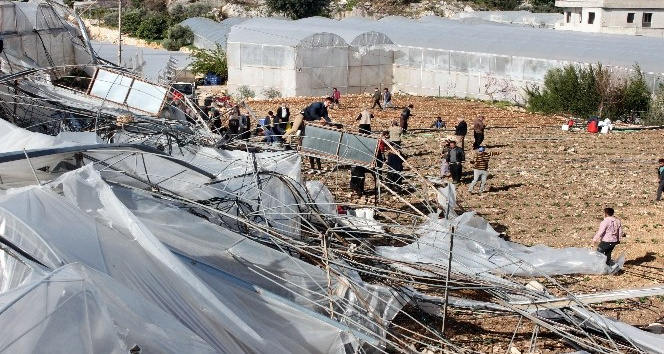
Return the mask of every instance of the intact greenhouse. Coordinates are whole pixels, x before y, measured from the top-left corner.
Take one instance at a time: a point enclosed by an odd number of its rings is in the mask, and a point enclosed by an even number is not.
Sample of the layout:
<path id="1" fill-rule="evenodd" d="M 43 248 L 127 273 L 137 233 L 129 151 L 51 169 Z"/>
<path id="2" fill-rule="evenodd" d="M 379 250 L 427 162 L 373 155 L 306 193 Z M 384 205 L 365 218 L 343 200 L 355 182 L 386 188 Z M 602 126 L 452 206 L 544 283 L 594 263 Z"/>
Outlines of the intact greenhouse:
<path id="1" fill-rule="evenodd" d="M 229 92 L 237 92 L 238 87 L 245 86 L 261 97 L 269 90 L 277 90 L 284 96 L 325 96 L 336 86 L 343 94 L 372 92 L 375 87 L 385 87 L 411 94 L 435 96 L 450 96 L 523 101 L 523 88 L 532 85 L 541 85 L 548 70 L 571 63 L 583 65 L 601 63 L 612 70 L 627 74 L 638 64 L 652 89 L 664 80 L 664 40 L 655 38 L 583 33 L 561 32 L 549 29 L 511 26 L 483 21 L 459 21 L 431 16 L 416 20 L 399 17 L 387 17 L 380 20 L 353 17 L 337 20 L 314 17 L 295 21 L 278 18 L 256 18 L 232 24 L 227 37 L 229 76 Z M 208 35 L 211 41 L 225 40 Z"/>
<path id="2" fill-rule="evenodd" d="M 375 31 L 361 29 L 343 28 L 338 21 L 321 18 L 310 18 L 297 21 L 269 18 L 259 18 L 246 21 L 232 27 L 227 44 L 229 75 L 228 88 L 232 93 L 243 84 L 258 93 L 268 89 L 275 89 L 285 96 L 322 95 L 328 94 L 333 86 L 345 93 L 361 93 L 368 87 L 389 84 L 393 58 L 391 52 L 384 47 L 392 44 L 391 40 L 383 34 Z"/>
<path id="3" fill-rule="evenodd" d="M 194 39 L 193 44 L 198 48 L 213 50 L 218 45 L 225 49 L 226 49 L 227 38 L 232 26 L 244 22 L 247 18 L 237 17 L 229 18 L 219 22 L 207 18 L 195 17 L 182 21 L 180 25 L 189 27 L 194 32 Z"/>

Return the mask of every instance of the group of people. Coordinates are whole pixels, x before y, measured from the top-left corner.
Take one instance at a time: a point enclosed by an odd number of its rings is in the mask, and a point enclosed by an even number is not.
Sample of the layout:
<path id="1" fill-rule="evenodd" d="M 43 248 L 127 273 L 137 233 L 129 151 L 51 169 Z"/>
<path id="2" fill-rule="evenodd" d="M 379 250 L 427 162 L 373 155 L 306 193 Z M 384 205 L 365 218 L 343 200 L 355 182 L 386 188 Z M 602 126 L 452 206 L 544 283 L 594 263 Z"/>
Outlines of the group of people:
<path id="1" fill-rule="evenodd" d="M 446 138 L 444 144 L 442 152 L 441 177 L 446 177 L 451 176 L 453 184 L 460 183 L 463 171 L 463 164 L 465 161 L 465 138 L 468 132 L 468 125 L 464 119 L 459 117 L 455 129 L 455 138 L 450 137 Z M 479 192 L 481 195 L 485 190 L 488 174 L 489 158 L 500 154 L 500 152 L 488 152 L 485 146 L 481 146 L 484 140 L 484 131 L 486 127 L 485 117 L 481 115 L 473 121 L 473 129 L 474 135 L 473 150 L 476 151 L 470 163 L 473 165 L 474 173 L 473 181 L 468 185 L 468 191 L 472 193 L 475 185 L 481 180 Z"/>
<path id="2" fill-rule="evenodd" d="M 396 108 L 392 101 L 392 96 L 388 89 L 389 88 L 384 88 L 382 94 L 378 88 L 376 88 L 372 96 L 373 102 L 372 109 L 378 106 L 378 108 L 384 110 L 388 108 Z M 382 106 L 381 104 L 382 101 Z"/>

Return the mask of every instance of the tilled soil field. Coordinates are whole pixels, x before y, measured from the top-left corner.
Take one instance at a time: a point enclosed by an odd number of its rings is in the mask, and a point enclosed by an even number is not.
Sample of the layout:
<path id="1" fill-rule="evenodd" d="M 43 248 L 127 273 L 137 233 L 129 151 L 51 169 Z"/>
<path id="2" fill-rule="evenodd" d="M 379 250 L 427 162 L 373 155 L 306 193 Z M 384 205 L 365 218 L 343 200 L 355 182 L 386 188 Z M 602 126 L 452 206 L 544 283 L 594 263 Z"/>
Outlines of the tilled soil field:
<path id="1" fill-rule="evenodd" d="M 457 117 L 465 117 L 470 127 L 477 114 L 486 116 L 488 125 L 484 145 L 491 151 L 498 151 L 503 154 L 491 158 L 489 190 L 481 195 L 468 193 L 466 189 L 472 178 L 472 169 L 469 163 L 464 165 L 464 179 L 458 187 L 459 201 L 465 208 L 476 211 L 512 241 L 526 245 L 543 244 L 558 248 L 571 247 L 590 247 L 590 241 L 603 217 L 603 207 L 615 207 L 617 217 L 622 219 L 627 236 L 614 252 L 614 258 L 624 252 L 627 260 L 623 271 L 616 275 L 590 276 L 585 275 L 556 277 L 557 281 L 577 294 L 626 288 L 645 287 L 664 282 L 664 201 L 655 203 L 657 159 L 664 157 L 664 130 L 614 132 L 606 135 L 592 134 L 582 131 L 565 132 L 559 128 L 565 117 L 534 115 L 512 107 L 501 108 L 481 102 L 448 99 L 396 96 L 394 101 L 400 108 L 412 102 L 414 115 L 410 123 L 411 129 L 428 128 L 436 116 L 441 116 L 447 123 L 448 131 L 422 131 L 405 136 L 403 144 L 408 161 L 424 175 L 439 177 L 440 145 L 445 136 L 452 135 Z M 664 297 L 651 297 L 592 305 L 602 313 L 639 327 L 644 327 L 651 323 L 664 321 Z M 463 321 L 475 333 L 481 329 L 485 338 L 476 340 L 468 333 L 455 335 L 459 341 L 468 336 L 472 348 L 483 351 L 505 351 L 511 332 L 501 332 L 500 321 L 479 320 L 469 316 Z M 343 123 L 351 130 L 357 130 L 355 118 L 371 100 L 367 95 L 342 97 L 341 108 L 330 111 L 331 120 Z M 370 200 L 350 198 L 348 191 L 348 170 L 339 170 L 344 176 L 332 178 L 305 175 L 306 178 L 324 178 L 328 185 L 335 181 L 341 185 L 331 188 L 338 200 L 359 203 L 374 203 Z M 373 131 L 387 128 L 392 120 L 399 118 L 400 110 L 372 110 L 376 117 L 372 126 Z M 263 116 L 269 110 L 275 110 L 280 101 L 250 101 L 255 113 Z M 285 99 L 293 111 L 298 111 L 316 98 Z M 466 139 L 468 160 L 471 156 L 472 131 Z M 543 348 L 544 352 L 558 352 L 562 349 L 553 345 Z M 371 188 L 373 184 L 370 178 L 366 188 Z"/>

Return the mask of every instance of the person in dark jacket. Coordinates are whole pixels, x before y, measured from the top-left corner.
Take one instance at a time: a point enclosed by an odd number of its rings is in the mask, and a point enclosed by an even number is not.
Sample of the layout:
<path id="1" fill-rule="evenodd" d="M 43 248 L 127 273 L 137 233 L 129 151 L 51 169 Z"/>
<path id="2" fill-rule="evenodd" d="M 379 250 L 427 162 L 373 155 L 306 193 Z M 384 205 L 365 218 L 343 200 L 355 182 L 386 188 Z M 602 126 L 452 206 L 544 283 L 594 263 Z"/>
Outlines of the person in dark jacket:
<path id="1" fill-rule="evenodd" d="M 285 132 L 283 137 L 289 142 L 293 134 L 299 130 L 301 130 L 301 135 L 305 136 L 305 126 L 302 121 L 312 122 L 319 120 L 324 124 L 330 123 L 331 121 L 328 114 L 328 108 L 333 101 L 332 97 L 327 97 L 321 102 L 314 102 L 305 108 L 294 118 L 292 127 Z M 315 170 L 314 163 L 316 164 L 318 170 L 322 170 L 321 161 L 318 157 L 309 156 L 309 159 L 311 170 Z"/>
<path id="2" fill-rule="evenodd" d="M 474 121 L 473 125 L 474 137 L 473 150 L 477 149 L 481 146 L 484 139 L 484 133 L 485 127 L 484 116 L 479 115 Z"/>
<path id="3" fill-rule="evenodd" d="M 400 126 L 402 130 L 402 132 L 407 133 L 408 129 L 408 121 L 411 116 L 413 116 L 411 110 L 414 106 L 410 103 L 408 106 L 404 108 L 401 114 L 400 119 Z"/>
<path id="4" fill-rule="evenodd" d="M 664 191 L 664 158 L 658 159 L 659 165 L 658 169 L 659 185 L 657 190 L 656 201 L 661 201 L 662 192 Z"/>
<path id="5" fill-rule="evenodd" d="M 463 151 L 465 145 L 464 144 L 466 134 L 467 136 L 467 131 L 468 129 L 467 124 L 463 118 L 459 116 L 455 130 L 456 142 L 460 147 Z"/>
<path id="6" fill-rule="evenodd" d="M 303 121 L 311 122 L 319 120 L 324 124 L 331 122 L 328 113 L 328 108 L 333 100 L 331 97 L 327 97 L 321 102 L 315 102 L 306 107 L 298 114 L 294 118 L 292 127 L 284 132 L 284 138 L 289 137 L 299 130 L 301 130 L 302 135 L 304 135 L 304 128 Z"/>
<path id="7" fill-rule="evenodd" d="M 387 184 L 389 188 L 398 193 L 401 191 L 402 177 L 401 173 L 403 170 L 403 160 L 401 155 L 393 151 L 389 151 L 387 155 L 387 159 L 386 163 L 388 167 L 387 180 Z"/>
<path id="8" fill-rule="evenodd" d="M 363 196 L 365 187 L 365 177 L 367 170 L 364 166 L 351 166 L 351 172 L 350 187 L 351 191 L 355 193 L 359 196 Z"/>
<path id="9" fill-rule="evenodd" d="M 278 132 L 282 135 L 285 131 L 287 127 L 287 123 L 289 122 L 290 115 L 290 111 L 288 107 L 285 103 L 282 103 L 280 107 L 278 107 L 276 111 L 275 118 L 279 121 L 277 126 L 276 124 L 275 126 Z"/>
<path id="10" fill-rule="evenodd" d="M 464 150 L 458 146 L 457 147 L 456 141 L 452 141 L 448 144 L 450 145 L 449 150 L 447 153 L 446 160 L 450 167 L 450 175 L 451 173 L 453 183 L 460 183 L 462 174 L 462 164 L 465 160 Z"/>
<path id="11" fill-rule="evenodd" d="M 381 94 L 378 88 L 375 88 L 375 90 L 372 96 L 373 102 L 373 104 L 371 108 L 374 109 L 376 106 L 377 105 L 379 109 L 382 109 L 381 102 L 380 104 L 381 98 Z"/>

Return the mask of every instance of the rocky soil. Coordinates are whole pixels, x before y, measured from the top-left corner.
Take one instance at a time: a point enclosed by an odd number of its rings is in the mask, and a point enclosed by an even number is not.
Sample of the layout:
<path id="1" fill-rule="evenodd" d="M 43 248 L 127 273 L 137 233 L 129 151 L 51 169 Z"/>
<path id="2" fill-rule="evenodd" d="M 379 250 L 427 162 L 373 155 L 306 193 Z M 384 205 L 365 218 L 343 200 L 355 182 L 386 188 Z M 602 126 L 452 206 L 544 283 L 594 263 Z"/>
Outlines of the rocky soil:
<path id="1" fill-rule="evenodd" d="M 399 106 L 414 104 L 411 128 L 428 128 L 435 116 L 442 116 L 449 127 L 453 127 L 458 116 L 470 121 L 480 113 L 488 118 L 485 144 L 490 151 L 501 151 L 501 155 L 492 158 L 490 168 L 489 191 L 481 195 L 467 193 L 466 186 L 472 179 L 472 169 L 466 164 L 463 182 L 458 188 L 460 204 L 479 213 L 510 240 L 526 245 L 543 244 L 558 248 L 571 247 L 588 247 L 607 206 L 615 208 L 617 217 L 623 220 L 627 236 L 614 252 L 616 256 L 624 253 L 627 260 L 624 270 L 617 275 L 590 276 L 584 275 L 555 277 L 559 283 L 578 294 L 638 287 L 647 287 L 664 282 L 664 202 L 655 203 L 657 159 L 664 157 L 662 146 L 664 130 L 614 132 L 607 135 L 593 134 L 582 131 L 563 132 L 560 127 L 566 118 L 531 114 L 514 107 L 501 108 L 481 102 L 436 98 L 396 96 L 395 103 Z M 512 320 L 504 318 L 492 319 L 476 315 L 459 313 L 457 318 L 467 331 L 459 331 L 454 338 L 482 352 L 505 352 L 514 326 L 504 324 Z M 664 297 L 651 297 L 591 305 L 602 313 L 639 327 L 664 320 Z M 408 161 L 426 176 L 439 176 L 439 154 L 441 141 L 454 131 L 419 132 L 408 136 L 403 140 Z M 367 96 L 342 96 L 342 107 L 329 113 L 333 120 L 345 123 L 352 130 L 356 130 L 355 118 L 363 106 L 372 100 Z M 348 170 L 338 170 L 335 175 L 304 175 L 313 179 L 324 179 L 327 184 L 338 183 L 330 188 L 339 201 L 373 204 L 373 199 L 350 198 L 348 191 Z M 393 119 L 397 119 L 401 110 L 375 111 L 373 130 L 386 128 Z M 280 101 L 250 101 L 251 107 L 261 116 L 276 108 Z M 293 110 L 299 110 L 316 98 L 285 99 Z M 563 349 L 557 341 L 545 341 L 540 348 L 544 352 L 559 352 Z M 527 330 L 517 340 L 524 349 L 529 338 Z M 373 181 L 369 177 L 366 188 L 373 188 Z M 481 330 L 481 338 L 475 335 Z"/>

